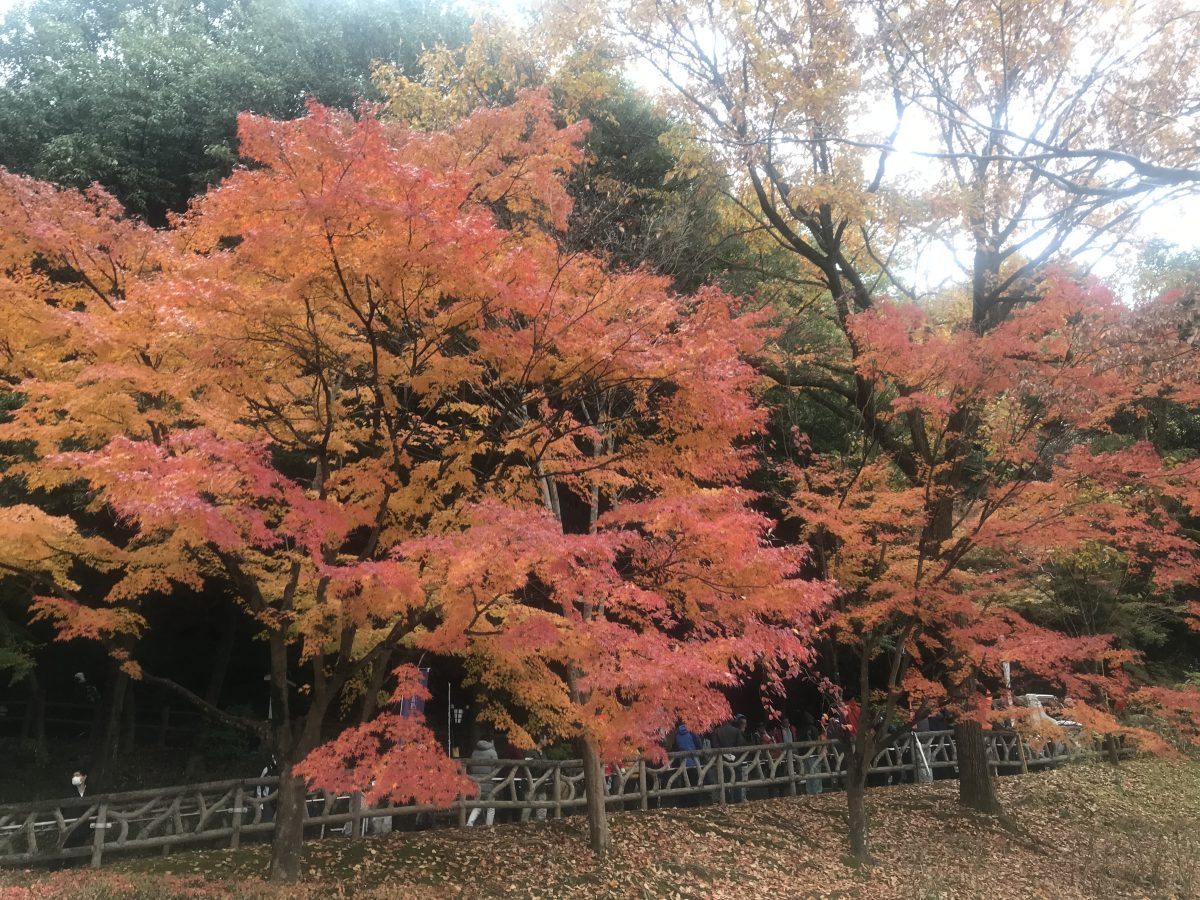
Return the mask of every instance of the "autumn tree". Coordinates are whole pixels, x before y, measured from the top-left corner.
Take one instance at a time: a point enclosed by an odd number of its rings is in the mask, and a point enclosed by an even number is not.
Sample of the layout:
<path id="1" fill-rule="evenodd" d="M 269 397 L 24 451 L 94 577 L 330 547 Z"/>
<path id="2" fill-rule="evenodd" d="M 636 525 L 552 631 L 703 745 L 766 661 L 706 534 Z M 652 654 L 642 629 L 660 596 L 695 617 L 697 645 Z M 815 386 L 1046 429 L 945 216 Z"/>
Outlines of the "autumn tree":
<path id="1" fill-rule="evenodd" d="M 905 420 L 932 453 L 923 484 L 912 485 L 886 450 L 865 440 L 850 454 L 812 454 L 802 446 L 794 473 L 794 512 L 805 524 L 823 570 L 845 590 L 827 626 L 842 648 L 852 648 L 857 668 L 847 680 L 863 709 L 850 755 L 851 838 L 856 854 L 869 855 L 862 798 L 853 776 L 878 750 L 898 708 L 908 721 L 944 707 L 958 712 L 960 729 L 990 721 L 990 706 L 977 706 L 985 689 L 1001 697 L 1005 662 L 1017 677 L 1058 684 L 1077 701 L 1075 716 L 1097 734 L 1121 731 L 1110 713 L 1131 691 L 1123 666 L 1132 654 L 1104 633 L 1065 634 L 1021 617 L 1010 598 L 1027 590 L 1045 566 L 1085 547 L 1107 547 L 1163 590 L 1196 582 L 1197 546 L 1172 513 L 1179 508 L 1196 509 L 1196 465 L 1159 454 L 1148 443 L 1108 441 L 1113 414 L 1166 395 L 1195 404 L 1195 380 L 1175 364 L 1195 356 L 1192 347 L 1178 341 L 1174 328 L 1135 321 L 1109 293 L 1059 280 L 1042 299 L 982 336 L 968 328 L 939 327 L 918 309 L 890 303 L 854 318 L 854 335 L 880 394 L 878 412 L 885 421 Z M 963 452 L 950 449 L 966 430 L 954 426 L 955 411 L 967 400 L 978 419 L 967 453 L 968 476 L 952 481 L 938 477 Z M 942 547 L 928 539 L 930 495 L 940 496 L 954 512 Z M 960 757 L 970 747 L 959 738 Z"/>
<path id="2" fill-rule="evenodd" d="M 4 174 L 4 294 L 18 327 L 5 339 L 3 377 L 22 401 L 0 428 L 0 439 L 25 441 L 9 472 L 32 493 L 68 484 L 85 489 L 89 509 L 59 517 L 22 506 L 5 506 L 7 571 L 36 587 L 35 615 L 54 622 L 60 637 L 101 640 L 130 676 L 172 691 L 221 720 L 267 739 L 282 767 L 270 872 L 277 881 L 297 878 L 306 785 L 356 782 L 370 796 L 444 803 L 470 786 L 418 723 L 387 713 L 314 756 L 339 697 L 404 647 L 468 654 L 559 734 L 580 738 L 589 766 L 590 803 L 602 803 L 599 755 L 628 752 L 680 714 L 708 722 L 721 713 L 732 666 L 762 659 L 786 672 L 805 661 L 807 632 L 824 591 L 793 579 L 799 554 L 769 548 L 766 524 L 734 487 L 749 458 L 740 443 L 761 419 L 750 394 L 754 373 L 742 360 L 760 341 L 753 319 L 736 319 L 731 300 L 714 290 L 682 298 L 647 273 L 612 274 L 595 258 L 562 250 L 555 236 L 571 210 L 562 177 L 579 159 L 583 127 L 555 125 L 544 93 L 522 93 L 511 108 L 481 110 L 447 130 L 422 131 L 312 106 L 307 117 L 288 124 L 244 115 L 241 151 L 255 167 L 239 170 L 164 232 L 138 223 L 99 188 L 83 195 Z M 137 661 L 150 604 L 174 602 L 213 579 L 228 586 L 269 652 L 271 722 L 236 717 Z M 117 536 L 86 527 L 88 510 L 119 522 Z M 413 672 L 401 669 L 400 690 L 412 690 Z M 601 814 L 596 848 L 608 844 Z"/>
<path id="3" fill-rule="evenodd" d="M 715 282 L 735 293 L 748 293 L 759 288 L 760 265 L 723 193 L 726 177 L 683 120 L 660 109 L 653 99 L 622 76 L 619 61 L 599 47 L 581 47 L 552 67 L 547 58 L 542 31 L 535 28 L 517 29 L 506 23 L 484 18 L 472 27 L 472 39 L 461 47 L 439 45 L 424 52 L 414 72 L 390 64 L 376 67 L 376 81 L 387 105 L 387 115 L 423 128 L 448 127 L 480 106 L 506 106 L 521 89 L 548 88 L 556 115 L 563 123 L 587 121 L 590 126 L 583 144 L 584 158 L 566 180 L 573 207 L 560 241 L 566 249 L 594 253 L 616 268 L 645 268 L 670 277 L 676 290 L 690 291 Z"/>
<path id="4" fill-rule="evenodd" d="M 1085 254 L 1130 227 L 1146 204 L 1174 190 L 1195 187 L 1197 156 L 1189 135 L 1196 73 L 1184 57 L 1200 38 L 1200 19 L 1171 3 L 1119 6 L 1036 3 L 901 4 L 881 3 L 698 5 L 681 2 L 664 4 L 557 5 L 565 34 L 603 37 L 648 59 L 673 90 L 678 106 L 744 178 L 739 197 L 749 217 L 820 279 L 835 332 L 830 344 L 792 350 L 762 367 L 789 389 L 810 392 L 819 404 L 845 415 L 860 443 L 886 453 L 911 488 L 919 490 L 932 470 L 942 483 L 927 493 L 921 544 L 936 555 L 953 554 L 953 499 L 970 481 L 979 412 L 962 405 L 949 423 L 946 445 L 925 440 L 922 409 L 899 418 L 886 415 L 884 386 L 874 381 L 851 322 L 874 309 L 882 296 L 922 298 L 909 273 L 935 239 L 947 242 L 964 259 L 970 327 L 983 334 L 1013 310 L 1039 297 L 1046 263 Z M 964 723 L 961 798 L 968 805 L 995 810 L 980 733 Z M 912 152 L 926 170 L 919 179 L 904 155 Z"/>
<path id="5" fill-rule="evenodd" d="M 489 500 L 473 507 L 461 530 L 416 542 L 404 551 L 420 561 L 428 589 L 457 620 L 421 645 L 437 652 L 461 654 L 481 684 L 504 699 L 486 711 L 519 746 L 564 739 L 576 741 L 583 757 L 592 849 L 602 856 L 608 849 L 603 766 L 639 753 L 661 754 L 661 738 L 679 718 L 704 728 L 729 714 L 722 688 L 735 684 L 735 675 L 758 666 L 779 682 L 810 661 L 809 635 L 828 594 L 823 585 L 800 579 L 803 550 L 770 547 L 769 522 L 746 506 L 752 497 L 736 486 L 753 461 L 744 442 L 763 422 L 753 397 L 754 370 L 740 358 L 759 345 L 754 316 L 735 317 L 730 300 L 712 289 L 692 297 L 672 296 L 661 279 L 642 273 L 606 275 L 600 261 L 571 255 L 559 266 L 551 292 L 537 296 L 502 328 L 479 333 L 479 360 L 486 362 L 471 400 L 489 438 L 477 467 L 494 471 Z M 509 708 L 526 712 L 530 727 L 519 727 Z M 559 254 L 549 243 L 540 252 Z"/>
<path id="6" fill-rule="evenodd" d="M 267 737 L 281 763 L 281 792 L 271 872 L 277 880 L 296 877 L 305 785 L 291 768 L 322 741 L 322 723 L 347 684 L 439 617 L 391 547 L 436 523 L 442 503 L 470 473 L 470 453 L 442 457 L 442 448 L 471 446 L 452 399 L 475 372 L 462 353 L 463 330 L 497 294 L 529 291 L 539 276 L 484 204 L 501 202 L 554 217 L 563 214 L 554 176 L 576 158 L 575 133 L 554 127 L 537 99 L 463 123 L 454 133 L 419 134 L 314 108 L 310 116 L 290 126 L 248 117 L 243 122 L 242 149 L 259 167 L 237 173 L 167 234 L 129 220 L 102 191 L 81 195 L 5 175 L 5 293 L 19 328 L 5 339 L 5 376 L 24 400 L 3 430 L 33 445 L 33 456 L 9 469 L 32 490 L 81 480 L 91 492 L 91 505 L 117 516 L 127 535 L 120 541 L 80 534 L 76 556 L 113 571 L 111 579 L 73 584 L 24 564 L 19 573 L 39 585 L 38 614 L 55 620 L 61 637 L 100 638 L 125 661 L 127 674 L 174 691 L 224 721 Z M 141 607 L 218 578 L 234 590 L 269 650 L 274 719 L 268 726 L 213 709 L 191 691 L 138 667 L 134 650 L 145 623 Z M 451 798 L 461 788 L 455 769 L 424 772 L 417 796 Z M 286 686 L 291 680 L 306 694 L 298 707 Z"/>

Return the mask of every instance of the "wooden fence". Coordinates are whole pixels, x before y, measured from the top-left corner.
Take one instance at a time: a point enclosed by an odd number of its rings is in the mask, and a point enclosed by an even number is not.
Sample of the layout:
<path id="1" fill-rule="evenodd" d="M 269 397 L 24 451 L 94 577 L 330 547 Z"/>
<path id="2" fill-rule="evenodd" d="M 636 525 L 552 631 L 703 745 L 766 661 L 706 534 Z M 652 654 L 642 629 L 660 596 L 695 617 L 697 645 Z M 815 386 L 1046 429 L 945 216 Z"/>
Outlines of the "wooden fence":
<path id="1" fill-rule="evenodd" d="M 169 852 L 175 848 L 237 848 L 244 838 L 271 834 L 277 783 L 276 777 L 217 782 L 0 806 L 0 865 L 22 865 L 88 858 L 95 867 L 112 853 Z M 836 742 L 803 742 L 672 753 L 660 765 L 643 758 L 627 761 L 606 782 L 607 804 L 644 809 L 689 798 L 705 797 L 720 804 L 744 800 L 748 792 L 814 793 L 839 787 L 845 775 L 843 752 Z M 473 761 L 492 765 L 495 776 L 483 783 L 480 797 L 460 799 L 448 807 L 408 805 L 365 808 L 360 795 L 310 794 L 306 808 L 305 836 L 359 835 L 394 817 L 430 816 L 463 826 L 471 809 L 518 810 L 520 820 L 568 815 L 586 805 L 581 761 L 527 760 Z M 875 781 L 929 781 L 938 772 L 958 767 L 951 731 L 906 734 L 878 754 L 871 769 Z M 1013 733 L 988 732 L 988 751 L 994 772 L 1018 772 L 1095 754 L 1097 749 L 1052 742 L 1036 752 Z"/>

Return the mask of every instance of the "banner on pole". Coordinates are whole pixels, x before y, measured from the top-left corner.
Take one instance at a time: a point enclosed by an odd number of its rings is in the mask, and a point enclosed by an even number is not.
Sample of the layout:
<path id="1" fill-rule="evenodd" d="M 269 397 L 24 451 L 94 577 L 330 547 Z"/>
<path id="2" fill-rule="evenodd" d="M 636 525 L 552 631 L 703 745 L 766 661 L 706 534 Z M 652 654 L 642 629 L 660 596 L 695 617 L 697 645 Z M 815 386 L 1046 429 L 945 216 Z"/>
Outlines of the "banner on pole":
<path id="1" fill-rule="evenodd" d="M 413 697 L 401 698 L 400 707 L 400 715 L 403 717 L 408 717 L 412 715 L 423 715 L 425 707 L 425 699 L 422 697 Z M 421 685 L 427 689 L 431 668 L 419 668 Z"/>

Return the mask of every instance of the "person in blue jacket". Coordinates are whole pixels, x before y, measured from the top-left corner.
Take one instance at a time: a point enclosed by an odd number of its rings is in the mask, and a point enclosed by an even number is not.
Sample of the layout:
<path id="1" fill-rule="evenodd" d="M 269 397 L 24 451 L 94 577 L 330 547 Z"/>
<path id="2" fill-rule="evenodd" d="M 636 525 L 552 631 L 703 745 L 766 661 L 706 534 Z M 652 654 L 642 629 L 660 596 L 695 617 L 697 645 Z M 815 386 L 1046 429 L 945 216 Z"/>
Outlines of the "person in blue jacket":
<path id="1" fill-rule="evenodd" d="M 680 722 L 677 726 L 674 737 L 674 748 L 675 752 L 695 751 L 701 749 L 701 740 L 689 730 L 684 723 Z M 691 754 L 678 760 L 682 775 L 679 785 L 694 788 L 699 786 L 699 770 L 697 758 Z M 698 795 L 689 795 L 683 798 L 683 804 L 688 806 L 697 804 Z"/>

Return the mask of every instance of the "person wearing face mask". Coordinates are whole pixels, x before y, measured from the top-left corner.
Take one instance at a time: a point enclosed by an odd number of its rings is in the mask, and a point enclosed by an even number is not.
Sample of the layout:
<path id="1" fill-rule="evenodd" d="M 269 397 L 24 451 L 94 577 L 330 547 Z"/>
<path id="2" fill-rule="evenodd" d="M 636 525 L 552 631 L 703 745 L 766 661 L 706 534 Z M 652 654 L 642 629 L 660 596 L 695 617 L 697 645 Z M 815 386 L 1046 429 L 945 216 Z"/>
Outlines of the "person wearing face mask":
<path id="1" fill-rule="evenodd" d="M 91 825 L 94 821 L 94 817 L 86 816 L 87 808 L 81 803 L 69 808 L 64 804 L 63 813 L 72 829 L 63 836 L 62 848 L 73 848 L 85 846 L 93 840 L 93 835 Z M 73 772 L 71 779 L 71 785 L 80 798 L 83 798 L 87 790 L 87 769 L 81 766 Z M 74 816 L 78 816 L 77 825 L 72 820 Z"/>

